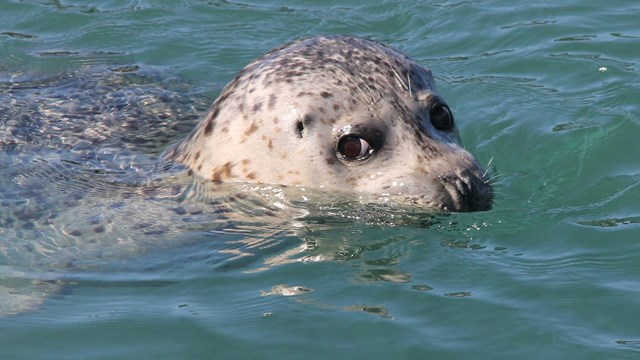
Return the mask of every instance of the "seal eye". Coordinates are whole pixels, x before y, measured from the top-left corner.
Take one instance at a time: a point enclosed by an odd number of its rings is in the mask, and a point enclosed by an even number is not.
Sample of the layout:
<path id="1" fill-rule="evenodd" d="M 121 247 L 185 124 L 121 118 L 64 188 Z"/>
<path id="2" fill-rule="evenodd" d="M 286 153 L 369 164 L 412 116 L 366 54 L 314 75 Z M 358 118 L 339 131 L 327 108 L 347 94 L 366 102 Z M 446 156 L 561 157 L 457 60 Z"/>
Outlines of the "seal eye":
<path id="1" fill-rule="evenodd" d="M 343 160 L 352 161 L 359 161 L 367 159 L 373 152 L 373 149 L 367 141 L 357 136 L 353 135 L 346 135 L 339 140 L 337 150 Z"/>
<path id="2" fill-rule="evenodd" d="M 449 130 L 453 127 L 454 123 L 453 117 L 450 110 L 446 105 L 440 104 L 436 104 L 431 108 L 430 115 L 430 120 L 432 125 L 438 130 L 445 131 Z"/>

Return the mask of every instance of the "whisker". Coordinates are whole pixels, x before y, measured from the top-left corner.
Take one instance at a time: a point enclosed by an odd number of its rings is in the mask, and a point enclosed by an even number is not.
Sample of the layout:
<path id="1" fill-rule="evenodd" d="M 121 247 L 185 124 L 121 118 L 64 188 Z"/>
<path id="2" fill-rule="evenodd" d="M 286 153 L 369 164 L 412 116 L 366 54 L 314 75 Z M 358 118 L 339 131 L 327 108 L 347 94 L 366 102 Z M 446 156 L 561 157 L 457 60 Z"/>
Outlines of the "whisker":
<path id="1" fill-rule="evenodd" d="M 486 170 L 485 171 L 482 175 L 482 179 L 483 178 L 486 176 L 493 161 L 494 157 L 492 156 L 488 162 L 486 166 Z"/>
<path id="2" fill-rule="evenodd" d="M 501 174 L 497 174 L 491 177 L 486 180 L 485 180 L 484 184 L 486 184 L 490 183 L 495 184 L 493 181 L 503 175 Z"/>
<path id="3" fill-rule="evenodd" d="M 394 66 L 389 62 L 389 59 L 385 58 L 385 62 L 388 64 L 391 69 L 393 73 L 393 75 L 399 86 L 404 90 L 408 92 L 410 97 L 412 97 L 412 91 L 411 86 L 410 75 L 411 74 L 407 73 L 407 83 L 404 82 L 404 80 L 396 70 Z"/>
<path id="4" fill-rule="evenodd" d="M 406 91 L 408 91 L 408 88 L 404 81 L 400 76 L 395 69 L 392 68 L 392 69 L 394 76 L 394 77 L 400 86 L 400 87 Z M 388 65 L 391 66 L 391 64 Z M 387 62 L 388 64 L 388 61 Z"/>
<path id="5" fill-rule="evenodd" d="M 341 68 L 334 65 L 333 67 L 351 83 L 354 84 L 362 96 L 365 100 L 363 101 L 361 100 L 362 103 L 368 106 L 377 104 L 383 97 L 380 91 L 377 98 L 372 89 L 363 78 L 355 74 L 351 75 L 347 73 Z"/>
<path id="6" fill-rule="evenodd" d="M 492 156 L 489 160 L 487 164 L 486 165 L 487 168 L 491 166 L 494 159 L 494 156 Z"/>

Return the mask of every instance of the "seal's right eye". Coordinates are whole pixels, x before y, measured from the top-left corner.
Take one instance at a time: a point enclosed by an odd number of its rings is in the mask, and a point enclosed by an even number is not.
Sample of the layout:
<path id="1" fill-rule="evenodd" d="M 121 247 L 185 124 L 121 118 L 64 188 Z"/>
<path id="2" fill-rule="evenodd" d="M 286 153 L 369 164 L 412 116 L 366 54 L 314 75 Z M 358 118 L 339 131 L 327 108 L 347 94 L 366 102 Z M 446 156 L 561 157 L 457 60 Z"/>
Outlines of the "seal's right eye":
<path id="1" fill-rule="evenodd" d="M 432 125 L 437 129 L 441 131 L 447 131 L 452 129 L 454 125 L 453 115 L 447 106 L 443 104 L 437 103 L 430 109 L 430 120 Z"/>
<path id="2" fill-rule="evenodd" d="M 348 161 L 360 161 L 365 160 L 370 157 L 374 150 L 372 146 L 364 139 L 355 135 L 346 135 L 339 139 L 337 150 L 341 159 Z"/>

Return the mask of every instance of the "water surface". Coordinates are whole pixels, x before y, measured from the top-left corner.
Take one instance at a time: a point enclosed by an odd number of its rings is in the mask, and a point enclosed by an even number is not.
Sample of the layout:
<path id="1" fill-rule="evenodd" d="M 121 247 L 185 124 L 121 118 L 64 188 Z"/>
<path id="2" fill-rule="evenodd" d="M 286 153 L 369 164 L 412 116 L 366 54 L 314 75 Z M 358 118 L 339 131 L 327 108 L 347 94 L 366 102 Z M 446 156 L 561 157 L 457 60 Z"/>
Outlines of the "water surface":
<path id="1" fill-rule="evenodd" d="M 24 140 L 2 148 L 0 180 L 3 208 L 0 212 L 0 295 L 19 296 L 25 310 L 0 319 L 0 354 L 3 359 L 167 358 L 636 358 L 640 351 L 640 241 L 640 150 L 639 7 L 634 1 L 545 1 L 536 3 L 505 1 L 355 1 L 349 2 L 303 1 L 293 4 L 277 1 L 185 1 L 178 3 L 147 1 L 6 1 L 0 5 L 0 122 L 10 122 L 6 108 L 59 116 L 63 109 L 41 107 L 79 84 L 99 84 L 75 93 L 86 104 L 101 96 L 91 91 L 115 83 L 126 91 L 144 91 L 151 101 L 145 109 L 162 123 L 147 134 L 147 125 L 128 113 L 111 112 L 112 119 L 133 119 L 130 146 L 64 143 L 65 123 L 51 125 L 46 132 L 2 133 L 2 139 Z M 159 176 L 156 159 L 164 147 L 187 132 L 234 74 L 255 57 L 293 38 L 334 33 L 357 35 L 385 42 L 433 70 L 439 89 L 454 111 L 464 144 L 496 177 L 496 204 L 491 212 L 431 217 L 424 213 L 407 222 L 395 221 L 388 209 L 326 207 L 305 201 L 306 194 L 286 194 L 275 188 L 253 189 L 258 198 L 237 199 L 230 207 L 215 190 L 188 178 Z M 177 186 L 194 188 L 193 197 L 183 198 Z M 111 105 L 121 100 L 111 90 Z M 112 135 L 97 128 L 92 135 Z M 30 135 L 39 134 L 35 147 Z M 284 196 L 283 207 L 274 206 Z"/>

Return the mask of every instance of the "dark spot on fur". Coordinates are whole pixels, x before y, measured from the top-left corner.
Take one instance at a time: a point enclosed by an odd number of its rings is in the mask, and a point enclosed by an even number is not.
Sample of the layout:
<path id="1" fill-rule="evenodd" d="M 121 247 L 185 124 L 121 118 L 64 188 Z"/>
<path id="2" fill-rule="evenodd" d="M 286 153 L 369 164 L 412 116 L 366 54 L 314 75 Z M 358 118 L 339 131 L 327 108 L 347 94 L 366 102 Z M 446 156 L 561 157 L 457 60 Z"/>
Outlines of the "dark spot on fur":
<path id="1" fill-rule="evenodd" d="M 328 165 L 334 165 L 335 163 L 335 159 L 331 157 L 328 157 L 325 159 Z"/>
<path id="2" fill-rule="evenodd" d="M 320 96 L 326 99 L 327 98 L 329 98 L 333 96 L 332 94 L 326 91 L 322 91 L 320 94 Z"/>
<path id="3" fill-rule="evenodd" d="M 105 232 L 105 227 L 103 226 L 98 226 L 93 229 L 94 234 L 95 233 L 101 233 Z"/>
<path id="4" fill-rule="evenodd" d="M 206 125 L 204 129 L 204 135 L 207 136 L 211 133 L 213 129 L 214 123 L 219 113 L 219 108 L 217 105 L 215 108 L 208 117 Z"/>
<path id="5" fill-rule="evenodd" d="M 226 162 L 226 163 L 220 166 L 213 169 L 211 178 L 213 182 L 217 183 L 221 183 L 224 179 L 228 179 L 232 176 L 231 171 L 233 167 L 230 162 Z"/>
<path id="6" fill-rule="evenodd" d="M 216 104 L 220 104 L 224 102 L 230 95 L 231 91 L 228 91 L 223 94 L 217 99 Z M 229 90 L 233 90 L 236 86 L 238 82 L 238 78 L 237 77 L 227 86 Z"/>
<path id="7" fill-rule="evenodd" d="M 258 127 L 256 123 L 254 122 L 253 122 L 250 127 L 245 130 L 244 135 L 247 136 L 251 135 L 253 133 L 258 130 Z"/>
<path id="8" fill-rule="evenodd" d="M 274 92 L 269 95 L 268 106 L 268 110 L 273 110 L 275 107 L 277 101 L 277 97 Z"/>

